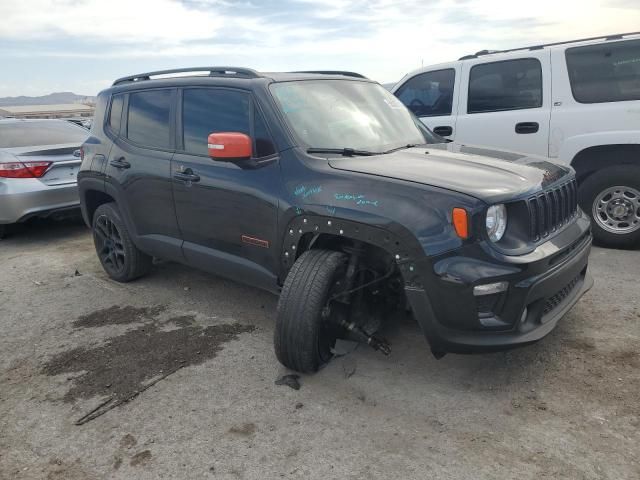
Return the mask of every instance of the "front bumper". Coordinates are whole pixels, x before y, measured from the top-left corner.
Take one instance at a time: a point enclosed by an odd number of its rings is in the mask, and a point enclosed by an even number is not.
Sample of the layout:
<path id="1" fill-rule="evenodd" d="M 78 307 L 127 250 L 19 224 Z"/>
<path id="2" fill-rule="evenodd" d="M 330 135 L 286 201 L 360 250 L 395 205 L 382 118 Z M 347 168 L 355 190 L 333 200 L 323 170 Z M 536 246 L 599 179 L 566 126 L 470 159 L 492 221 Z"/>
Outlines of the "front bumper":
<path id="1" fill-rule="evenodd" d="M 72 183 L 55 186 L 47 186 L 37 179 L 26 178 L 28 179 L 0 179 L 0 224 L 18 223 L 34 216 L 47 216 L 62 211 L 79 208 L 79 199 L 77 183 Z"/>
<path id="2" fill-rule="evenodd" d="M 556 238 L 527 255 L 512 257 L 503 256 L 475 247 L 424 264 L 422 288 L 406 285 L 405 291 L 413 312 L 435 353 L 471 353 L 501 350 L 535 342 L 551 332 L 558 322 L 593 285 L 593 280 L 587 272 L 588 258 L 592 246 L 588 218 L 583 214 L 577 222 Z M 473 295 L 473 286 L 500 281 L 508 282 L 508 289 L 493 298 L 488 309 L 483 299 Z M 431 274 L 427 275 L 426 268 L 431 268 Z"/>

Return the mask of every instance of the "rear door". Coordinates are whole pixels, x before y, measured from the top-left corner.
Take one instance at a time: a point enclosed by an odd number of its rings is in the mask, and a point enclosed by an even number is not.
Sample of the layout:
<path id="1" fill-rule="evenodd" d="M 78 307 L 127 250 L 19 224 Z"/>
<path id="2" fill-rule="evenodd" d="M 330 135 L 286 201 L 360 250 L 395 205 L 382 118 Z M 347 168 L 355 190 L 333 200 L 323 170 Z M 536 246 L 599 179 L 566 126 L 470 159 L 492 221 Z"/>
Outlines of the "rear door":
<path id="1" fill-rule="evenodd" d="M 582 45 L 556 49 L 552 51 L 554 105 L 551 122 L 550 156 L 569 162 L 578 151 L 592 144 L 582 144 L 581 135 L 588 142 L 597 142 L 601 144 L 636 143 L 640 141 L 637 132 L 640 128 L 640 44 L 640 39 L 618 41 L 606 41 L 588 45 Z M 574 141 L 564 150 L 563 145 L 568 138 Z"/>
<path id="2" fill-rule="evenodd" d="M 265 287 L 264 282 L 272 281 L 275 285 L 275 277 L 271 274 L 277 269 L 277 255 L 274 251 L 277 240 L 277 203 L 280 178 L 276 153 L 263 117 L 257 108 L 250 92 L 237 89 L 205 87 L 183 88 L 179 97 L 178 134 L 179 146 L 172 163 L 173 189 L 179 225 L 184 241 L 183 249 L 186 260 L 191 264 L 228 277 L 242 278 L 243 282 Z M 254 155 L 257 163 L 251 168 L 247 168 L 240 163 L 213 160 L 208 156 L 207 139 L 209 134 L 216 132 L 242 132 L 254 138 Z"/>
<path id="3" fill-rule="evenodd" d="M 456 131 L 457 99 L 459 88 L 459 63 L 450 67 L 419 73 L 405 80 L 399 87 L 394 89 L 394 93 L 423 123 L 437 134 L 452 140 L 456 138 Z"/>
<path id="4" fill-rule="evenodd" d="M 491 61 L 491 55 L 465 61 L 463 65 L 461 82 L 466 88 L 461 88 L 460 95 L 456 142 L 493 147 L 525 153 L 548 156 L 549 127 L 551 106 L 551 95 L 550 54 L 548 50 L 524 52 L 521 56 L 511 57 L 507 60 Z"/>
<path id="5" fill-rule="evenodd" d="M 170 172 L 171 159 L 175 148 L 174 135 L 173 136 L 176 89 L 165 88 L 161 89 L 149 89 L 131 92 L 125 95 L 125 109 L 123 113 L 119 136 L 115 140 L 108 157 L 105 171 L 107 192 L 115 196 L 119 207 L 129 222 L 128 226 L 132 228 L 139 247 L 150 254 L 165 258 L 174 258 L 181 256 L 181 243 L 173 199 Z"/>

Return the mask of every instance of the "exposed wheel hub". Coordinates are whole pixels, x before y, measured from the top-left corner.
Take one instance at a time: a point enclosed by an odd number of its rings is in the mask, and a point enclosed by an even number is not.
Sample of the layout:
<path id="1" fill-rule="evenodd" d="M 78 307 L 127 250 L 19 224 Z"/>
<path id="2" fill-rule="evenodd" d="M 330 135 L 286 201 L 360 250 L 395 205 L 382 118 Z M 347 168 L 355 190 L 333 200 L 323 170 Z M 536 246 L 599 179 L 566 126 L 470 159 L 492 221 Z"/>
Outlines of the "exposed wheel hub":
<path id="1" fill-rule="evenodd" d="M 640 229 L 640 191 L 634 188 L 625 186 L 615 186 L 607 189 L 596 196 L 593 206 L 593 216 L 598 225 L 606 231 L 617 234 L 627 234 Z"/>

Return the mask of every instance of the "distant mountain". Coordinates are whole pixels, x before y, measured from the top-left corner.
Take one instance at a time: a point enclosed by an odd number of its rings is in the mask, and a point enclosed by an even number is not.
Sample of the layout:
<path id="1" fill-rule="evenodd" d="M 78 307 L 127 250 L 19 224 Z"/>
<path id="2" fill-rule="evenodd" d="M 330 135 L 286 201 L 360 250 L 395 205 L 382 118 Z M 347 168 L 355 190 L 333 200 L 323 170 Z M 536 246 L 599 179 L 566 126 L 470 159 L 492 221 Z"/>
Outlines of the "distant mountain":
<path id="1" fill-rule="evenodd" d="M 79 95 L 69 92 L 57 92 L 46 95 L 31 97 L 27 96 L 9 97 L 0 98 L 0 106 L 44 105 L 82 103 L 95 103 L 96 97 Z"/>

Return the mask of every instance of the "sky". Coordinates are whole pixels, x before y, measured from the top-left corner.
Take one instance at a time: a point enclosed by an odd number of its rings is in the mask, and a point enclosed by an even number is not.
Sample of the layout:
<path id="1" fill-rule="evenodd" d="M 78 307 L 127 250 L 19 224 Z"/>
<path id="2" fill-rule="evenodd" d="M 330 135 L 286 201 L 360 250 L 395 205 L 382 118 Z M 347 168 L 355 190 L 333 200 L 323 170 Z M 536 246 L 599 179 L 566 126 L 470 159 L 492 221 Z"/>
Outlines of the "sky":
<path id="1" fill-rule="evenodd" d="M 148 71 L 182 67 L 223 65 L 248 67 L 263 71 L 323 69 L 356 71 L 383 83 L 395 82 L 408 72 L 421 66 L 450 61 L 482 49 L 503 49 L 579 38 L 640 30 L 640 0 L 538 0 L 531 2 L 512 0 L 132 0 L 0 0 L 0 96 L 41 95 L 62 90 L 90 96 L 107 87 L 118 77 Z"/>

